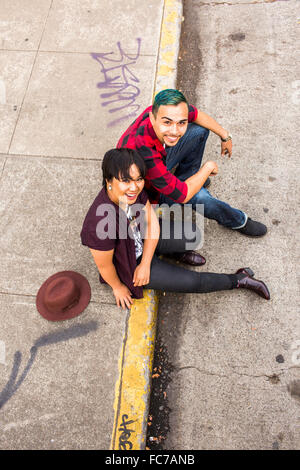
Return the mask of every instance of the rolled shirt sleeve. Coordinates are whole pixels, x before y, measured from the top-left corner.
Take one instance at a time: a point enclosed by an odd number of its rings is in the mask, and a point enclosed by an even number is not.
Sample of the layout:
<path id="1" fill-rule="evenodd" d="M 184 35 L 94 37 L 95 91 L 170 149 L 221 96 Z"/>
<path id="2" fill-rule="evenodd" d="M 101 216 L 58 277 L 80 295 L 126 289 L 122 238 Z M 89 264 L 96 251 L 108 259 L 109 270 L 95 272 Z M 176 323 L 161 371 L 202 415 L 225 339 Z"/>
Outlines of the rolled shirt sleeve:
<path id="1" fill-rule="evenodd" d="M 173 200 L 174 202 L 183 203 L 186 198 L 188 192 L 188 188 L 185 182 L 180 180 L 169 171 L 167 169 L 165 162 L 166 153 L 165 150 L 155 134 L 149 118 L 149 113 L 152 107 L 148 107 L 131 125 L 125 132 L 120 139 L 117 146 L 119 148 L 124 147 L 136 149 L 144 159 L 147 167 L 146 182 L 145 187 L 148 192 L 151 203 L 155 203 L 159 202 L 159 192 Z M 198 112 L 197 108 L 192 105 L 188 105 L 188 122 L 193 122 L 197 119 Z"/>
<path id="2" fill-rule="evenodd" d="M 156 190 L 170 198 L 176 202 L 181 203 L 185 200 L 188 191 L 187 184 L 180 180 L 169 171 L 168 171 L 166 166 L 162 160 L 160 153 L 148 147 L 140 148 L 138 149 L 140 154 L 143 156 L 147 167 L 146 181 L 150 183 Z"/>

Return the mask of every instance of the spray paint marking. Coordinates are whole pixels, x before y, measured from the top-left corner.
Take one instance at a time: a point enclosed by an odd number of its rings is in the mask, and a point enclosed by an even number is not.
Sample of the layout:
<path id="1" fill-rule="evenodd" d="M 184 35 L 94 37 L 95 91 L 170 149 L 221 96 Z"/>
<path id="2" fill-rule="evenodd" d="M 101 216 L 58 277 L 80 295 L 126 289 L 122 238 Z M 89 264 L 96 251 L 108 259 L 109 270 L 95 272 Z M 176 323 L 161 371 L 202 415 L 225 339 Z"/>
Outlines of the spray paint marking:
<path id="1" fill-rule="evenodd" d="M 102 107 L 109 107 L 109 113 L 118 113 L 118 117 L 107 124 L 107 127 L 111 127 L 130 117 L 136 116 L 141 106 L 136 103 L 136 98 L 140 95 L 139 80 L 130 68 L 135 65 L 140 55 L 141 42 L 141 38 L 137 38 L 137 50 L 136 54 L 126 54 L 123 49 L 120 42 L 117 43 L 119 54 L 119 58 L 114 52 L 102 53 L 92 53 L 91 55 L 100 65 L 103 76 L 103 80 L 97 84 L 97 88 L 108 91 L 100 93 L 103 102 L 101 103 Z"/>

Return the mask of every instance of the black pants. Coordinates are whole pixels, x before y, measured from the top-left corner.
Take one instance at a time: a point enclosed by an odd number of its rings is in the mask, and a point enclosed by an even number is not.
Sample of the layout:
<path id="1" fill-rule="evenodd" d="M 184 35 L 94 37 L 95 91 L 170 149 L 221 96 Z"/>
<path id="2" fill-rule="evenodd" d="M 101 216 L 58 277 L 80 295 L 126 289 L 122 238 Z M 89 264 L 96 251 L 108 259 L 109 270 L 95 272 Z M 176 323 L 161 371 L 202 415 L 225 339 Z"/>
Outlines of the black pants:
<path id="1" fill-rule="evenodd" d="M 190 223 L 190 228 L 185 224 L 182 239 L 175 239 L 174 235 L 177 221 L 171 224 L 170 237 L 165 239 L 160 238 L 156 251 L 151 264 L 150 283 L 143 287 L 151 289 L 169 292 L 196 293 L 205 293 L 223 290 L 227 290 L 231 289 L 237 285 L 237 277 L 233 274 L 221 274 L 205 272 L 197 272 L 177 266 L 159 258 L 158 255 L 170 255 L 173 253 L 182 253 L 186 251 L 186 242 L 191 243 L 196 237 L 195 233 L 199 234 L 198 229 L 195 224 Z"/>

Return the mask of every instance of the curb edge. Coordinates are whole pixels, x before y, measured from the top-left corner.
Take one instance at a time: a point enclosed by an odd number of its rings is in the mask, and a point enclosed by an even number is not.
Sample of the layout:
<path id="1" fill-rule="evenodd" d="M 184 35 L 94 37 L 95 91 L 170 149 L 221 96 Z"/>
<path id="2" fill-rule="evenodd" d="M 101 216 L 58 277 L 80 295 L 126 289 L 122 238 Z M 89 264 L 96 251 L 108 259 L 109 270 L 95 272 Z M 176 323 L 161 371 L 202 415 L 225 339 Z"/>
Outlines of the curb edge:
<path id="1" fill-rule="evenodd" d="M 118 365 L 119 375 L 115 388 L 114 413 L 114 420 L 110 450 L 145 450 L 151 386 L 152 370 L 154 354 L 159 296 L 155 291 L 144 289 L 144 299 L 135 300 L 130 310 L 127 310 L 127 319 L 122 348 Z M 158 50 L 158 57 L 154 88 L 154 96 L 163 89 L 176 87 L 177 70 L 183 7 L 182 0 L 164 0 L 160 38 Z"/>

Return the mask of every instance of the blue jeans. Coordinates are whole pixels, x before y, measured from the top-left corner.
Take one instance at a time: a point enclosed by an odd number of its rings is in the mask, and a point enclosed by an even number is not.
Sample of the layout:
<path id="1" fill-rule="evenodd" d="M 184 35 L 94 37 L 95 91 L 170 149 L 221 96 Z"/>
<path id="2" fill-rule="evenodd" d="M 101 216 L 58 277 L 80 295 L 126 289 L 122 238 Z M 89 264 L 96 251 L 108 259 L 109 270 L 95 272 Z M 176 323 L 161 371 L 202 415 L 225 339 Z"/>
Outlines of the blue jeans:
<path id="1" fill-rule="evenodd" d="M 166 162 L 167 169 L 170 170 L 176 167 L 175 176 L 183 182 L 188 178 L 196 173 L 200 168 L 207 138 L 209 134 L 208 130 L 196 124 L 190 123 L 185 134 L 183 135 L 175 146 L 166 148 L 167 155 Z M 220 224 L 226 227 L 234 229 L 242 228 L 247 223 L 247 215 L 243 212 L 230 206 L 230 205 L 213 197 L 208 190 L 202 187 L 199 192 L 194 195 L 186 204 L 191 204 L 196 211 L 196 204 L 204 204 L 204 216 L 210 219 L 216 220 Z M 162 194 L 160 196 L 160 204 L 166 203 L 170 206 L 174 204 L 174 201 Z"/>

